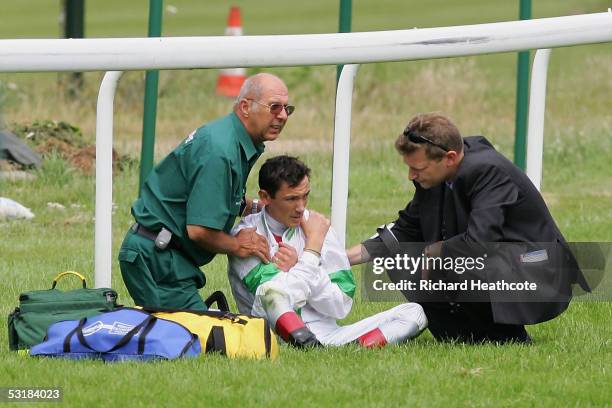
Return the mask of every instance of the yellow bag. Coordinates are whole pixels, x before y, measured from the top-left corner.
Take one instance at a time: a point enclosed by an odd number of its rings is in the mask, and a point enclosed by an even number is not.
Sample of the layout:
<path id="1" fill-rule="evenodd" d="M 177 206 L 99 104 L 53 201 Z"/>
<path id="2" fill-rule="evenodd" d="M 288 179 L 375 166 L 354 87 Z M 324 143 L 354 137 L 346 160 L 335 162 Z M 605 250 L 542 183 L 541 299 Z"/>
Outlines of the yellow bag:
<path id="1" fill-rule="evenodd" d="M 276 337 L 268 323 L 265 319 L 222 311 L 209 310 L 204 312 L 192 311 L 177 311 L 173 312 L 163 311 L 151 311 L 156 317 L 180 323 L 193 333 L 199 336 L 203 353 L 217 352 L 230 358 L 250 358 L 259 359 L 268 358 L 275 359 L 279 352 L 279 346 Z"/>

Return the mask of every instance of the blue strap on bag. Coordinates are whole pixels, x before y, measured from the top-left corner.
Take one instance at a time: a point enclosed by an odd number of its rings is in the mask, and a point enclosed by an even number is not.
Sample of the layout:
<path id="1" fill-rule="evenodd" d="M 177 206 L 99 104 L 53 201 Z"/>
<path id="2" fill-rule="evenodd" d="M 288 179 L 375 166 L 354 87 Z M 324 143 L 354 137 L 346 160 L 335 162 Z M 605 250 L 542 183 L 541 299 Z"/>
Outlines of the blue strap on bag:
<path id="1" fill-rule="evenodd" d="M 123 308 L 118 310 L 79 320 L 60 321 L 50 326 L 47 331 L 45 341 L 31 348 L 30 355 L 37 356 L 59 357 L 74 359 L 101 359 L 107 361 L 163 359 L 175 359 L 181 357 L 195 357 L 201 353 L 201 347 L 198 337 L 180 324 L 159 318 L 138 309 Z"/>

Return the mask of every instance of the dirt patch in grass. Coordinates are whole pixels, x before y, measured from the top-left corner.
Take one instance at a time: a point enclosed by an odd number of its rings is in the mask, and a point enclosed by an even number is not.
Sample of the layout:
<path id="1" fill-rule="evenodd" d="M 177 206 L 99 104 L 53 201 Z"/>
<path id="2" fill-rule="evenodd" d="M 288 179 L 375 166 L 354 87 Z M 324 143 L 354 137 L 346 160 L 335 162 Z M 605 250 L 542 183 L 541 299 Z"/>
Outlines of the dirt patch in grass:
<path id="1" fill-rule="evenodd" d="M 25 124 L 13 124 L 13 133 L 25 140 L 28 145 L 40 154 L 44 159 L 52 155 L 60 156 L 64 160 L 72 167 L 85 174 L 92 174 L 95 169 L 96 148 L 94 144 L 88 144 L 79 128 L 63 121 L 44 120 Z M 113 171 L 120 171 L 136 161 L 128 155 L 121 155 L 114 148 L 112 153 L 113 161 Z"/>

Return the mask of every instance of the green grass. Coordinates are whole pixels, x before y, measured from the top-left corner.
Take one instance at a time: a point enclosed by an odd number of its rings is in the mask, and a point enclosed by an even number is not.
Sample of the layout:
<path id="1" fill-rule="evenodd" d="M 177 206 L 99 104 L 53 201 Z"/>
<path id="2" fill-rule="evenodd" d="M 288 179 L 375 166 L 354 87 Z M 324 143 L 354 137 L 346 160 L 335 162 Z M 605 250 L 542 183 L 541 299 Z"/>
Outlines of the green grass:
<path id="1" fill-rule="evenodd" d="M 290 406 L 612 406 L 610 355 L 611 303 L 576 302 L 558 319 L 528 328 L 536 343 L 531 346 L 470 346 L 435 343 L 429 332 L 404 346 L 371 351 L 352 347 L 302 352 L 283 347 L 278 361 L 245 361 L 208 357 L 196 360 L 139 364 L 109 364 L 23 358 L 8 351 L 6 330 L 0 330 L 0 386 L 62 386 L 67 406 L 219 406 L 249 405 Z M 405 167 L 391 145 L 397 134 L 416 112 L 438 110 L 450 114 L 465 134 L 484 134 L 509 158 L 513 153 L 516 55 L 510 53 L 478 57 L 362 65 L 357 77 L 354 101 L 347 241 L 351 245 L 370 235 L 377 225 L 392 220 L 413 193 Z M 553 50 L 549 75 L 545 136 L 543 194 L 558 225 L 570 241 L 612 241 L 612 200 L 610 92 L 612 88 L 612 45 L 606 44 Z M 93 282 L 94 178 L 74 171 L 57 157 L 50 157 L 32 182 L 2 182 L 0 193 L 30 207 L 37 216 L 31 221 L 0 222 L 0 314 L 5 316 L 16 306 L 19 292 L 47 287 L 56 273 L 69 269 L 83 272 Z M 269 145 L 264 158 L 284 152 L 301 156 L 313 169 L 311 207 L 329 214 L 335 66 L 271 69 L 287 81 L 296 110 L 279 141 Z M 75 100 L 65 96 L 56 73 L 44 74 L 0 74 L 0 106 L 6 125 L 45 119 L 61 119 L 80 127 L 88 141 L 94 141 L 96 96 L 101 73 L 86 73 L 83 94 Z M 354 2 L 353 29 L 357 31 L 468 24 L 512 20 L 518 15 L 518 2 L 464 1 L 364 1 Z M 181 70 L 161 72 L 156 155 L 161 157 L 193 128 L 228 111 L 232 101 L 214 96 L 217 70 Z M 285 3 L 263 0 L 256 2 L 239 1 L 247 34 L 336 32 L 338 2 L 319 0 Z M 0 17 L 0 38 L 56 38 L 59 2 L 4 0 Z M 112 2 L 87 2 L 87 37 L 144 36 L 148 1 Z M 116 98 L 115 146 L 121 153 L 139 154 L 142 119 L 143 72 L 128 72 L 121 80 Z M 217 35 L 223 32 L 230 2 L 166 1 L 179 9 L 177 15 L 164 14 L 164 35 Z M 137 191 L 138 170 L 132 167 L 114 178 L 113 258 L 132 219 L 128 211 Z M 541 17 L 603 11 L 610 5 L 600 0 L 537 0 L 532 16 Z M 218 257 L 204 268 L 208 281 L 203 296 L 219 288 L 229 292 L 225 257 Z M 360 301 L 359 296 L 347 323 L 386 309 L 393 304 Z M 120 293 L 120 302 L 132 304 L 114 261 L 112 286 Z M 48 207 L 48 201 L 64 204 L 64 210 Z M 251 177 L 248 192 L 256 193 L 255 177 Z"/>
<path id="2" fill-rule="evenodd" d="M 474 346 L 439 344 L 427 333 L 407 345 L 371 351 L 354 347 L 302 352 L 283 347 L 279 359 L 273 362 L 231 361 L 216 357 L 207 357 L 194 361 L 163 362 L 150 364 L 103 364 L 95 362 L 72 362 L 23 358 L 8 351 L 5 330 L 0 335 L 3 374 L 1 384 L 9 386 L 62 386 L 65 402 L 72 406 L 85 406 L 102 402 L 140 406 L 163 405 L 194 406 L 206 401 L 207 405 L 235 405 L 248 400 L 257 405 L 340 406 L 356 405 L 375 406 L 411 405 L 452 406 L 554 406 L 560 403 L 578 406 L 604 406 L 610 402 L 609 324 L 612 313 L 612 304 L 578 302 L 556 320 L 529 328 L 536 343 L 532 346 Z M 19 292 L 46 287 L 57 272 L 69 269 L 82 271 L 93 281 L 93 178 L 75 174 L 62 182 L 66 171 L 53 159 L 33 183 L 12 183 L 4 186 L 3 193 L 29 205 L 36 213 L 35 220 L 1 223 L 0 230 L 5 238 L 0 244 L 3 300 L 0 304 L 0 313 L 5 315 L 16 305 Z M 402 165 L 390 150 L 385 152 L 389 165 L 373 165 L 379 152 L 360 151 L 353 156 L 349 240 L 354 242 L 370 233 L 375 225 L 392 217 L 396 209 L 403 205 L 409 193 L 401 177 Z M 130 221 L 129 208 L 137 183 L 137 168 L 116 176 L 114 200 L 118 206 L 113 222 L 114 255 Z M 314 171 L 312 207 L 328 212 L 329 180 L 323 175 L 329 164 L 329 157 L 320 153 L 303 155 Z M 612 216 L 588 211 L 576 226 L 570 223 L 564 231 L 581 239 L 611 240 L 609 235 L 596 236 L 587 228 L 598 220 L 609 226 Z M 216 289 L 229 290 L 225 273 L 225 257 L 218 258 L 204 268 L 209 282 L 202 291 L 204 295 Z M 393 304 L 358 301 L 347 323 L 386 309 Z M 551 206 L 554 213 L 562 213 L 561 226 L 576 214 L 571 204 L 560 202 Z M 131 304 L 115 263 L 113 267 L 113 287 L 119 291 L 122 303 Z M 49 201 L 60 202 L 68 208 L 62 210 L 46 207 Z M 598 200 L 583 196 L 580 202 L 593 208 Z"/>

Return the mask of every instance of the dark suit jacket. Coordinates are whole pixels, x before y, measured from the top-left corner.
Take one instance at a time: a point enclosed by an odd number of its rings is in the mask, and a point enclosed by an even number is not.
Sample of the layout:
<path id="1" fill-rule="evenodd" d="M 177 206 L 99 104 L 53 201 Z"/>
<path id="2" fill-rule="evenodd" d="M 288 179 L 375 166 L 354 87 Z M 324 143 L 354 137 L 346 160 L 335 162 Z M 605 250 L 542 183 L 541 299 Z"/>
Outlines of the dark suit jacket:
<path id="1" fill-rule="evenodd" d="M 399 242 L 433 242 L 443 240 L 441 258 L 488 255 L 486 268 L 482 271 L 474 271 L 471 277 L 489 282 L 504 281 L 533 281 L 538 283 L 538 294 L 490 291 L 486 294 L 492 305 L 493 317 L 496 323 L 517 324 L 532 324 L 552 319 L 566 309 L 571 298 L 571 284 L 578 282 L 587 290 L 586 283 L 564 239 L 540 194 L 525 174 L 501 154 L 482 136 L 464 137 L 464 156 L 452 185 L 445 184 L 429 189 L 423 189 L 415 182 L 416 193 L 390 229 Z M 380 246 L 380 237 L 363 242 L 366 249 L 376 252 Z M 536 257 L 533 263 L 524 255 L 545 249 L 546 259 Z"/>

